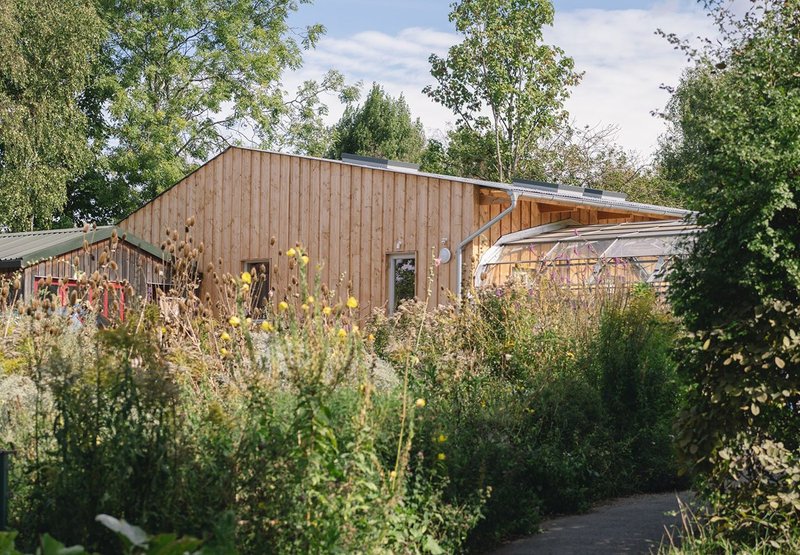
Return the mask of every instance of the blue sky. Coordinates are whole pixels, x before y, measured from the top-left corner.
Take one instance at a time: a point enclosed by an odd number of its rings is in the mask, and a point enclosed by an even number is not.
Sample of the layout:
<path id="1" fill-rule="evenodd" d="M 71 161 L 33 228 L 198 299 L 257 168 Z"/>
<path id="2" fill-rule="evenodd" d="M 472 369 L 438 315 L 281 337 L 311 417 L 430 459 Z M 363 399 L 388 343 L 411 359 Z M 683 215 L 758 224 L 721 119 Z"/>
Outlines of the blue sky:
<path id="1" fill-rule="evenodd" d="M 618 129 L 616 139 L 621 145 L 646 157 L 653 153 L 665 125 L 650 113 L 664 107 L 669 97 L 661 88 L 662 84 L 676 84 L 687 65 L 685 58 L 654 33 L 658 27 L 688 39 L 714 35 L 710 22 L 694 0 L 555 0 L 556 15 L 554 27 L 545 30 L 545 40 L 562 48 L 574 58 L 578 69 L 585 72 L 584 80 L 573 92 L 567 106 L 576 125 L 613 126 Z M 291 86 L 307 79 L 319 78 L 328 68 L 340 69 L 351 82 L 360 81 L 367 87 L 374 81 L 382 84 L 389 94 L 405 96 L 414 115 L 421 118 L 429 136 L 441 136 L 455 123 L 452 114 L 423 95 L 421 89 L 430 82 L 428 58 L 432 51 L 442 56 L 458 39 L 447 18 L 450 0 L 316 0 L 312 5 L 303 4 L 291 20 L 295 27 L 316 22 L 326 25 L 327 33 L 314 51 L 306 53 L 303 69 L 286 77 L 287 85 Z M 331 98 L 329 122 L 333 123 L 341 115 L 342 108 Z"/>
<path id="2" fill-rule="evenodd" d="M 387 32 L 397 31 L 409 27 L 422 26 L 442 30 L 450 29 L 448 18 L 450 0 L 316 0 L 314 4 L 301 6 L 296 18 L 297 24 L 307 24 L 317 22 L 324 24 L 330 36 L 341 36 L 369 29 Z M 556 0 L 553 5 L 558 12 L 582 9 L 597 9 L 610 10 L 644 8 L 650 8 L 655 2 L 638 0 Z"/>

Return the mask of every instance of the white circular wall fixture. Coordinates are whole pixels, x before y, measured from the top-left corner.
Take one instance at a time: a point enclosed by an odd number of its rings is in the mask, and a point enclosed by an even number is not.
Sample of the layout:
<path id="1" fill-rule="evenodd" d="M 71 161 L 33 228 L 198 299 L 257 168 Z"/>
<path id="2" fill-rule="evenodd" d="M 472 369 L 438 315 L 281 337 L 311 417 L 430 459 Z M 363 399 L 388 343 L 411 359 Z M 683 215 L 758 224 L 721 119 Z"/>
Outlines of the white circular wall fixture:
<path id="1" fill-rule="evenodd" d="M 440 263 L 444 264 L 448 263 L 451 259 L 451 252 L 448 248 L 444 247 L 440 250 L 438 257 Z"/>

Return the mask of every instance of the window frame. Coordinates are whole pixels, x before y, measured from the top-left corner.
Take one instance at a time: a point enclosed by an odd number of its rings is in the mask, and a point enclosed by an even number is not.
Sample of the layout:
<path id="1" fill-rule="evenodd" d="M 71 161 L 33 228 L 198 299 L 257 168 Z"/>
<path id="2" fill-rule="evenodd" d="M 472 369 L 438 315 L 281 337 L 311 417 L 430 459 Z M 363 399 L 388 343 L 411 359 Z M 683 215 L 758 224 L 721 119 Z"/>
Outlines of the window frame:
<path id="1" fill-rule="evenodd" d="M 263 294 L 266 301 L 262 307 L 256 306 L 257 309 L 265 310 L 269 301 L 269 295 L 271 288 L 271 273 L 272 269 L 271 258 L 258 258 L 256 259 L 244 259 L 241 261 L 242 272 L 249 272 L 253 267 L 257 267 L 260 265 L 265 265 L 266 269 L 265 274 L 266 276 L 265 289 Z"/>
<path id="2" fill-rule="evenodd" d="M 76 279 L 67 279 L 62 286 L 60 283 L 60 278 L 49 278 L 53 281 L 51 285 L 47 285 L 48 277 L 36 275 L 33 279 L 33 296 L 37 296 L 41 288 L 45 288 L 49 289 L 55 286 L 57 290 L 52 294 L 58 298 L 61 308 L 67 307 L 69 303 L 69 293 L 70 289 L 79 289 L 83 287 L 87 288 L 87 300 L 91 303 L 94 299 L 93 291 L 90 287 L 81 285 Z M 115 291 L 117 296 L 119 317 L 120 321 L 124 321 L 126 304 L 125 293 L 125 287 L 119 282 L 113 281 L 105 282 L 108 287 L 103 289 L 102 294 L 102 308 L 98 314 L 106 318 L 111 318 L 109 299 L 109 295 L 111 288 Z"/>
<path id="3" fill-rule="evenodd" d="M 389 316 L 395 313 L 397 304 L 396 300 L 395 281 L 395 261 L 410 259 L 414 260 L 414 298 L 417 298 L 418 282 L 418 265 L 417 267 L 418 257 L 416 251 L 403 251 L 399 252 L 392 252 L 387 254 L 387 284 L 388 288 L 387 295 L 387 312 Z"/>

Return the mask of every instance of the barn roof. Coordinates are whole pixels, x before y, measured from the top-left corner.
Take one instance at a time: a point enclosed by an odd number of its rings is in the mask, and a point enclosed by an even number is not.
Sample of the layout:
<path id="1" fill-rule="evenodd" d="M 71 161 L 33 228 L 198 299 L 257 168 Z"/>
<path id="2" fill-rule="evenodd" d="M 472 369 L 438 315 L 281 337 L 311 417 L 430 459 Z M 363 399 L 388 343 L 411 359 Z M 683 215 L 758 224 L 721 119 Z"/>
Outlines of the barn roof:
<path id="1" fill-rule="evenodd" d="M 92 244 L 109 239 L 115 230 L 120 238 L 126 242 L 160 259 L 164 255 L 160 249 L 141 239 L 115 226 L 101 226 L 85 232 L 83 228 L 59 229 L 52 230 L 10 233 L 0 233 L 0 269 L 12 269 L 23 268 L 34 262 L 46 259 L 80 249 L 83 245 L 84 239 Z"/>

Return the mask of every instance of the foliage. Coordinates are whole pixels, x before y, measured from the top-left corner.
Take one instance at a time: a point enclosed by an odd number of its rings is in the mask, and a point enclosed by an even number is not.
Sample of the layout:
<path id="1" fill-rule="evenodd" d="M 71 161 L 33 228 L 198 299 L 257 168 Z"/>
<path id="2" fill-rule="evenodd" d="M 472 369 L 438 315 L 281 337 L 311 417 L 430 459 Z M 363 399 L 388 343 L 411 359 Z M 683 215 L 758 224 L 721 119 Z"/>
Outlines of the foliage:
<path id="1" fill-rule="evenodd" d="M 172 534 L 149 535 L 140 528 L 105 514 L 101 514 L 96 517 L 96 521 L 115 533 L 124 546 L 124 555 L 199 555 L 223 552 L 201 546 L 203 542 L 190 537 L 178 538 Z M 36 555 L 91 555 L 80 545 L 67 547 L 46 533 L 41 536 L 36 551 Z M 0 532 L 0 555 L 24 555 L 15 549 L 16 532 Z"/>
<path id="2" fill-rule="evenodd" d="M 569 95 L 569 88 L 577 84 L 582 76 L 573 70 L 573 61 L 559 48 L 542 44 L 542 27 L 552 25 L 554 14 L 552 2 L 533 0 L 462 0 L 453 3 L 449 19 L 463 37 L 463 42 L 451 47 L 446 58 L 430 55 L 431 73 L 437 82 L 437 86 L 427 86 L 424 91 L 433 99 L 453 111 L 458 118 L 457 127 L 471 131 L 491 141 L 493 146 L 492 165 L 498 181 L 505 181 L 516 176 L 521 162 L 540 137 L 560 124 L 567 117 L 563 105 Z"/>
<path id="3" fill-rule="evenodd" d="M 402 94 L 398 99 L 394 99 L 385 92 L 382 87 L 375 83 L 361 106 L 347 106 L 342 117 L 333 129 L 333 143 L 328 153 L 329 158 L 340 159 L 343 153 L 347 153 L 401 161 L 414 162 L 419 161 L 425 140 L 422 124 L 419 119 L 412 121 L 408 106 Z"/>
<path id="4" fill-rule="evenodd" d="M 665 180 L 655 166 L 634 152 L 630 152 L 614 142 L 617 130 L 614 126 L 598 127 L 577 127 L 565 125 L 550 137 L 545 138 L 526 161 L 522 175 L 528 178 L 558 183 L 626 193 L 629 201 L 670 206 L 680 206 L 684 203 L 680 194 L 673 184 Z"/>
<path id="5" fill-rule="evenodd" d="M 56 537 L 106 553 L 117 552 L 115 538 L 92 520 L 98 511 L 139 522 L 151 530 L 169 530 L 202 538 L 219 552 L 268 553 L 310 552 L 431 553 L 457 552 L 480 515 L 481 495 L 476 489 L 458 502 L 442 498 L 448 480 L 442 471 L 415 466 L 409 459 L 420 417 L 404 388 L 377 390 L 371 375 L 370 339 L 363 337 L 355 322 L 356 298 L 338 303 L 332 290 L 308 283 L 309 260 L 300 246 L 289 250 L 294 292 L 255 323 L 248 316 L 253 275 L 211 276 L 222 290 L 218 316 L 214 318 L 192 293 L 192 249 L 178 248 L 177 233 L 172 229 L 164 246 L 178 256 L 175 269 L 191 273 L 174 281 L 184 294 L 177 311 L 162 314 L 154 307 L 143 307 L 105 329 L 76 324 L 73 313 L 85 310 L 79 293 L 62 312 L 54 311 L 54 300 L 44 297 L 5 313 L 4 353 L 26 361 L 18 371 L 35 385 L 34 406 L 21 411 L 24 419 L 8 413 L 10 442 L 29 445 L 14 457 L 12 523 L 20 532 L 23 545 L 33 550 L 35 538 L 46 530 Z M 97 296 L 104 283 L 99 276 L 86 284 Z M 28 422 L 30 415 L 36 420 L 31 441 Z"/>
<path id="6" fill-rule="evenodd" d="M 795 531 L 800 505 L 795 499 L 798 450 L 798 396 L 800 392 L 800 360 L 796 348 L 800 297 L 800 254 L 799 217 L 800 181 L 798 177 L 800 90 L 795 70 L 800 36 L 796 20 L 800 2 L 757 2 L 743 19 L 734 18 L 720 2 L 708 2 L 723 37 L 720 46 L 693 53 L 697 62 L 678 87 L 666 112 L 674 128 L 664 144 L 663 159 L 694 209 L 700 210 L 696 221 L 706 226 L 689 258 L 673 273 L 673 302 L 691 333 L 683 344 L 681 365 L 691 384 L 688 409 L 682 417 L 679 443 L 689 467 L 701 472 L 705 491 L 711 502 L 710 525 L 718 537 L 739 542 L 782 542 Z"/>
<path id="7" fill-rule="evenodd" d="M 82 0 L 53 1 L 49 0 L 10 0 L 0 5 L 0 91 L 0 213 L 0 230 L 23 230 L 50 225 L 53 215 L 62 209 L 67 199 L 67 186 L 74 177 L 84 170 L 90 159 L 90 153 L 86 142 L 87 122 L 79 104 L 79 98 L 87 83 L 91 59 L 95 56 L 103 35 L 102 24 L 90 1 Z"/>
<path id="8" fill-rule="evenodd" d="M 542 515 L 580 510 L 605 497 L 640 491 L 656 491 L 677 485 L 675 460 L 672 452 L 670 426 L 679 405 L 679 387 L 669 352 L 676 327 L 657 304 L 653 293 L 647 289 L 633 295 L 564 290 L 545 279 L 531 290 L 516 283 L 498 290 L 478 292 L 458 310 L 447 308 L 428 313 L 423 305 L 404 303 L 391 319 L 377 318 L 376 351 L 393 362 L 410 357 L 414 364 L 408 379 L 416 396 L 425 399 L 429 417 L 420 425 L 420 447 L 425 465 L 437 465 L 440 452 L 444 457 L 451 483 L 447 493 L 455 498 L 477 488 L 493 488 L 484 519 L 472 535 L 472 545 L 484 547 L 503 537 L 534 532 Z"/>
<path id="9" fill-rule="evenodd" d="M 626 151 L 613 141 L 617 130 L 613 127 L 579 128 L 565 122 L 558 127 L 541 136 L 518 163 L 515 177 L 626 193 L 630 201 L 662 205 L 681 205 L 683 200 L 673 183 L 666 180 L 652 164 L 643 160 L 635 153 Z M 429 141 L 422 157 L 422 170 L 491 180 L 499 180 L 493 160 L 494 143 L 491 135 L 461 127 L 450 131 L 445 141 Z"/>
<path id="10" fill-rule="evenodd" d="M 109 1 L 97 0 L 98 11 L 108 31 L 99 63 L 94 65 L 91 85 L 87 90 L 84 109 L 92 119 L 92 139 L 95 157 L 90 171 L 75 183 L 68 210 L 62 217 L 67 223 L 86 216 L 119 218 L 132 207 L 146 201 L 178 181 L 195 166 L 232 143 L 243 142 L 320 152 L 315 138 L 327 109 L 319 95 L 332 92 L 349 101 L 355 96 L 355 89 L 346 85 L 341 74 L 332 70 L 319 81 L 304 82 L 293 95 L 281 87 L 283 72 L 301 67 L 303 50 L 313 48 L 325 28 L 317 24 L 301 30 L 290 27 L 289 17 L 309 0 L 270 0 L 262 3 L 251 0 L 158 0 L 143 3 L 137 0 Z M 107 190 L 118 192 L 113 196 L 104 195 Z"/>

